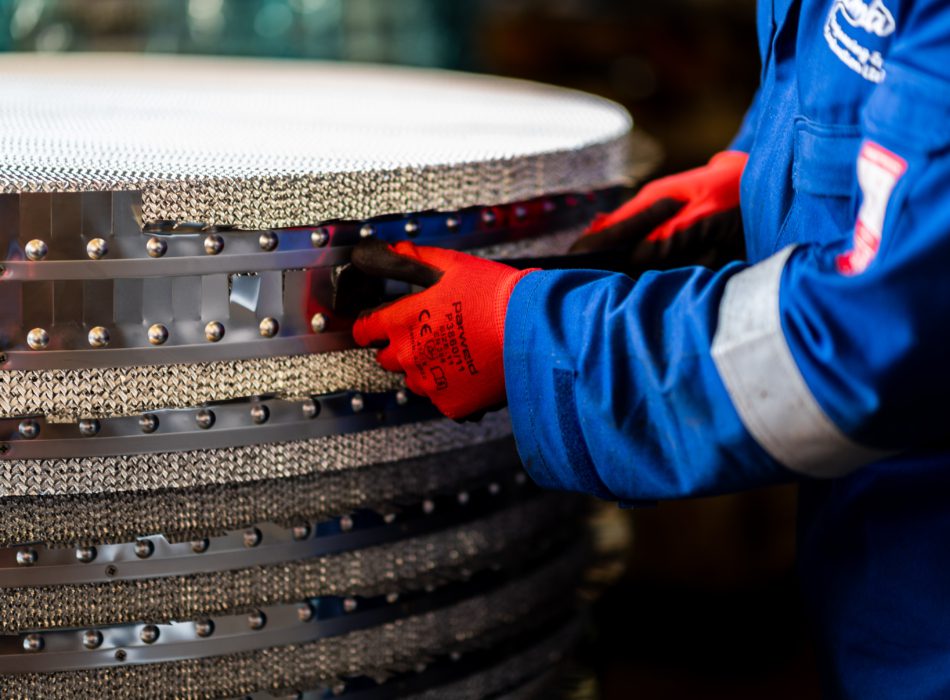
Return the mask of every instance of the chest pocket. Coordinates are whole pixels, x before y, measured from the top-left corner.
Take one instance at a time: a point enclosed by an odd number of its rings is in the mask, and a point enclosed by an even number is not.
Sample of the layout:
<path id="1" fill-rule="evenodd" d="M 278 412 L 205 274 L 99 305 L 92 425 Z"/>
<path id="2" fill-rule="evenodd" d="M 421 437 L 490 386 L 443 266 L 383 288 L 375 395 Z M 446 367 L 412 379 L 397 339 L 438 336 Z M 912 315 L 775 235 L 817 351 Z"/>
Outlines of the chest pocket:
<path id="1" fill-rule="evenodd" d="M 820 243 L 847 242 L 850 238 L 856 212 L 856 159 L 861 143 L 860 128 L 856 125 L 822 125 L 799 117 L 795 123 L 793 169 L 792 167 L 793 200 L 774 247 L 780 249 L 788 244 L 812 242 Z"/>

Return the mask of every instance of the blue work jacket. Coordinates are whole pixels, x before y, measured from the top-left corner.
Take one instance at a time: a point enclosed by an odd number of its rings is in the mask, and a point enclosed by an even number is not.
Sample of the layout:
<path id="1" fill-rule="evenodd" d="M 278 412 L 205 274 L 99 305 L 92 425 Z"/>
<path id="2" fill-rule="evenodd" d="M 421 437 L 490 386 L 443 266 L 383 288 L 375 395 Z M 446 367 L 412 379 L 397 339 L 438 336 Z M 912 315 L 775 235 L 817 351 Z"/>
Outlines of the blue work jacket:
<path id="1" fill-rule="evenodd" d="M 815 625 L 827 696 L 845 698 L 950 698 L 950 314 L 950 3 L 930 0 L 760 0 L 757 28 L 763 67 L 757 95 L 733 147 L 750 153 L 740 188 L 748 259 L 715 271 L 696 266 L 630 278 L 596 271 L 545 271 L 528 275 L 516 286 L 508 308 L 504 353 L 508 399 L 518 447 L 527 469 L 540 484 L 627 502 L 720 493 L 791 479 L 801 480 L 799 561 L 806 601 Z"/>

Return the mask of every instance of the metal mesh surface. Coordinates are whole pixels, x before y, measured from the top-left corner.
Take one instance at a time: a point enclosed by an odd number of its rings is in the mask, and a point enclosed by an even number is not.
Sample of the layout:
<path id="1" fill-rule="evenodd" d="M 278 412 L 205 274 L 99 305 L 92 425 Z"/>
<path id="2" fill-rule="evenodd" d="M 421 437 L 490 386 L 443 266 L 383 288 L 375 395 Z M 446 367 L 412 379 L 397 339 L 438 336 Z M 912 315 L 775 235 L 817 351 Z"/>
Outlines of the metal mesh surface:
<path id="1" fill-rule="evenodd" d="M 257 227 L 291 226 L 333 219 L 500 203 L 556 192 L 615 184 L 625 179 L 626 155 L 623 143 L 632 123 L 624 110 L 610 102 L 579 93 L 534 84 L 433 71 L 295 63 L 160 57 L 72 55 L 65 57 L 8 56 L 0 60 L 0 191 L 142 190 L 144 221 L 175 220 Z"/>

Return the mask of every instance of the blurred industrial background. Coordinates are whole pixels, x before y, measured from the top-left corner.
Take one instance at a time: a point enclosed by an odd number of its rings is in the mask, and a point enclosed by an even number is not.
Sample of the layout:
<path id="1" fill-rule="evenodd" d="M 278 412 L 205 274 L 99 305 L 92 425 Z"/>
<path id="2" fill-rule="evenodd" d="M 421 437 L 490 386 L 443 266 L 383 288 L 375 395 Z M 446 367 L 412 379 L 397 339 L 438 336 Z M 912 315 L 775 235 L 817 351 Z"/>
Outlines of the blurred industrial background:
<path id="1" fill-rule="evenodd" d="M 727 145 L 754 90 L 759 67 L 754 30 L 754 0 L 393 0 L 0 0 L 0 51 L 136 51 L 364 61 L 451 68 L 528 78 L 577 88 L 609 97 L 628 107 L 639 129 L 657 139 L 665 155 L 659 173 L 696 166 Z M 635 528 L 627 574 L 596 604 L 591 639 L 582 656 L 596 673 L 602 698 L 800 698 L 817 696 L 815 673 L 799 606 L 794 575 L 794 488 L 783 487 L 735 496 L 673 503 L 627 512 Z"/>

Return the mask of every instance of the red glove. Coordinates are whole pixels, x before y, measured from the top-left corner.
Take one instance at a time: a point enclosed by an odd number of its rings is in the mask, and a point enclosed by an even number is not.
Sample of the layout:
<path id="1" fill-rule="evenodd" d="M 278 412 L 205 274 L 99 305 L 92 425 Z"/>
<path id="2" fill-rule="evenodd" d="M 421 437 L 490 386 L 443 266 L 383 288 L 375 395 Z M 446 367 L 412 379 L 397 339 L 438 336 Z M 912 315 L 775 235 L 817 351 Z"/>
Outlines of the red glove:
<path id="1" fill-rule="evenodd" d="M 458 419 L 492 408 L 503 406 L 506 400 L 503 360 L 503 335 L 508 302 L 517 281 L 534 270 L 517 270 L 506 265 L 455 251 L 430 247 L 418 247 L 405 241 L 390 246 L 380 241 L 368 241 L 356 246 L 351 263 L 366 273 L 428 287 L 423 291 L 409 295 L 360 317 L 353 326 L 353 337 L 360 346 L 387 344 L 377 354 L 377 360 L 388 371 L 405 372 L 408 389 L 426 396 L 448 417 Z"/>
<path id="2" fill-rule="evenodd" d="M 716 154 L 705 166 L 654 181 L 643 187 L 637 195 L 610 214 L 599 215 L 572 247 L 572 252 L 608 250 L 623 250 L 630 256 L 630 272 L 653 268 L 668 268 L 694 264 L 718 267 L 730 261 L 744 257 L 744 242 L 739 204 L 739 184 L 748 155 L 737 151 L 727 151 Z"/>

